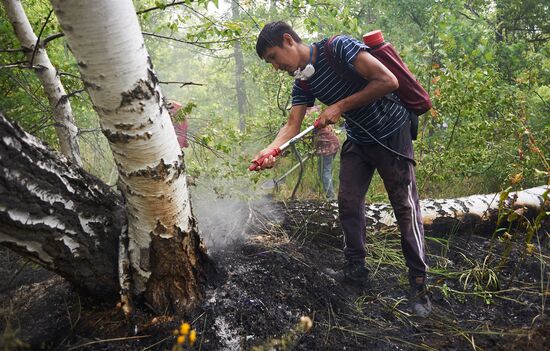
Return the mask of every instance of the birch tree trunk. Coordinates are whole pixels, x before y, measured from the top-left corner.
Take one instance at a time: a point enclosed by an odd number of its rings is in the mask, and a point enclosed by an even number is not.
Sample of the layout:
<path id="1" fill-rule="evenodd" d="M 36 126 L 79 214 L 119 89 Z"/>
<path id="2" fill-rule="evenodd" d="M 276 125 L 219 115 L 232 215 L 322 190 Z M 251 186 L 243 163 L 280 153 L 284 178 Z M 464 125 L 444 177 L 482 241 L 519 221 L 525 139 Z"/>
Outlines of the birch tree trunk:
<path id="1" fill-rule="evenodd" d="M 41 142 L 17 127 L 13 127 L 0 113 L 0 243 L 18 253 L 31 259 L 42 266 L 61 275 L 81 291 L 101 299 L 114 300 L 118 296 L 119 288 L 117 265 L 118 249 L 118 238 L 126 223 L 126 217 L 121 197 L 112 191 L 107 185 L 56 153 L 49 151 Z"/>
<path id="2" fill-rule="evenodd" d="M 75 123 L 71 106 L 56 69 L 52 64 L 44 46 L 37 42 L 38 38 L 34 33 L 26 15 L 20 0 L 2 0 L 7 15 L 14 29 L 16 35 L 23 49 L 28 60 L 35 72 L 42 85 L 51 107 L 57 135 L 61 152 L 77 165 L 82 166 L 77 134 L 78 130 Z"/>
<path id="3" fill-rule="evenodd" d="M 99 115 L 102 129 L 109 142 L 119 173 L 118 185 L 125 197 L 128 220 L 129 255 L 132 275 L 132 288 L 135 295 L 144 294 L 149 304 L 160 311 L 172 310 L 181 311 L 194 307 L 202 295 L 201 282 L 204 273 L 203 266 L 207 258 L 198 235 L 192 211 L 186 178 L 184 160 L 149 57 L 147 52 L 132 2 L 128 0 L 109 1 L 52 0 L 53 6 L 72 52 L 77 60 L 80 72 L 95 109 Z"/>
<path id="4" fill-rule="evenodd" d="M 244 61 L 241 44 L 240 40 L 236 40 L 234 46 L 235 70 L 235 80 L 237 96 L 237 100 L 239 117 L 239 131 L 244 132 L 246 128 L 246 122 L 245 118 L 246 112 L 246 94 L 245 83 L 243 78 L 244 72 Z M 232 7 L 232 19 L 237 20 L 240 15 L 240 5 L 239 0 L 233 0 Z"/>

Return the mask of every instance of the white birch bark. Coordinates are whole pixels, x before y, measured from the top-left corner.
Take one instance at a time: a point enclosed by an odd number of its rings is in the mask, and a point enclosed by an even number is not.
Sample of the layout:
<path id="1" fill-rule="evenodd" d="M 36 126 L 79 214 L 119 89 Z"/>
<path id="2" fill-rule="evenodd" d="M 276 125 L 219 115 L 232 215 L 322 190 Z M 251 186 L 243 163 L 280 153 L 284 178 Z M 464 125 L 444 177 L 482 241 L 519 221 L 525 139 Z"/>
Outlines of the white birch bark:
<path id="1" fill-rule="evenodd" d="M 75 123 L 71 106 L 56 69 L 52 64 L 44 47 L 39 43 L 36 49 L 38 37 L 34 34 L 33 29 L 25 13 L 20 0 L 2 0 L 7 15 L 14 29 L 16 35 L 30 64 L 32 59 L 32 66 L 38 77 L 42 85 L 51 107 L 57 135 L 61 152 L 77 165 L 82 166 L 78 140 L 78 130 Z"/>
<path id="2" fill-rule="evenodd" d="M 143 293 L 154 307 L 180 309 L 194 304 L 199 297 L 199 283 L 201 268 L 201 257 L 206 257 L 200 249 L 200 240 L 196 232 L 185 174 L 183 157 L 168 112 L 163 103 L 163 98 L 147 52 L 132 2 L 128 0 L 109 1 L 52 0 L 53 6 L 72 52 L 76 58 L 84 82 L 93 104 L 100 117 L 101 128 L 109 141 L 119 172 L 119 187 L 125 197 L 128 217 L 129 254 L 132 270 L 133 290 L 135 294 Z"/>
<path id="3" fill-rule="evenodd" d="M 448 220 L 457 221 L 463 223 L 471 222 L 477 224 L 484 222 L 489 222 L 494 220 L 494 214 L 498 211 L 499 207 L 500 193 L 495 194 L 475 195 L 452 199 L 429 199 L 421 200 L 420 204 L 424 227 L 431 227 L 438 222 L 442 223 Z M 505 204 L 505 208 L 516 209 L 524 209 L 534 211 L 539 211 L 543 208 L 544 202 L 543 195 L 545 191 L 548 191 L 549 186 L 541 186 L 520 191 L 510 193 Z M 372 204 L 366 207 L 366 217 L 369 225 L 376 226 L 380 225 L 393 226 L 397 224 L 391 205 L 387 204 Z"/>
<path id="4" fill-rule="evenodd" d="M 0 114 L 0 244 L 9 248 L 64 277 L 79 290 L 100 299 L 114 301 L 119 294 L 118 274 L 116 265 L 118 237 L 125 227 L 126 219 L 122 198 L 109 187 L 98 179 L 88 174 L 73 163 L 69 163 L 57 153 L 52 152 L 37 139 L 19 128 L 13 126 Z"/>

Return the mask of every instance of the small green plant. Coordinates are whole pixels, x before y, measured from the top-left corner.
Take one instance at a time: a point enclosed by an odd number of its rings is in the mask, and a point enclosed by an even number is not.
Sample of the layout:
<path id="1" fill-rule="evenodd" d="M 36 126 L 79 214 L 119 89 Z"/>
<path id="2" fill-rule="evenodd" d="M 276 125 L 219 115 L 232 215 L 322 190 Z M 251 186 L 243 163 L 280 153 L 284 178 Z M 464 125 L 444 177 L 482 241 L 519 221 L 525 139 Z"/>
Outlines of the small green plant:
<path id="1" fill-rule="evenodd" d="M 280 338 L 276 338 L 269 340 L 263 344 L 252 348 L 252 351 L 257 351 L 280 350 L 291 350 L 295 343 L 298 338 L 309 331 L 313 327 L 313 322 L 310 317 L 306 316 L 301 316 L 299 321 L 292 330 L 286 333 Z"/>
<path id="2" fill-rule="evenodd" d="M 9 320 L 6 320 L 5 328 L 2 334 L 0 334 L 0 351 L 6 351 L 18 349 L 25 349 L 30 347 L 30 346 L 18 338 L 17 331 L 13 329 Z"/>
<path id="3" fill-rule="evenodd" d="M 500 286 L 498 277 L 495 271 L 489 267 L 489 263 L 490 255 L 487 255 L 481 265 L 475 260 L 470 259 L 460 252 L 464 259 L 472 267 L 466 270 L 459 276 L 459 280 L 463 285 L 463 289 L 466 291 L 470 285 L 473 285 L 474 289 L 478 289 L 478 291 L 485 290 L 497 290 Z"/>
<path id="4" fill-rule="evenodd" d="M 532 242 L 534 237 L 541 227 L 543 219 L 547 217 L 549 213 L 547 210 L 549 202 L 549 196 L 550 190 L 545 191 L 542 196 L 543 202 L 542 209 L 534 219 L 530 220 L 525 214 L 528 210 L 525 208 L 513 208 L 514 198 L 510 200 L 509 196 L 511 187 L 500 193 L 499 204 L 499 210 L 497 220 L 496 228 L 492 236 L 489 248 L 489 259 L 494 255 L 496 239 L 505 246 L 495 270 L 498 275 L 504 269 L 514 248 L 521 244 L 521 256 L 512 273 L 506 286 L 510 286 L 515 278 L 519 269 L 524 263 L 526 256 L 534 252 L 535 246 Z M 522 239 L 520 236 L 521 232 L 526 234 Z M 505 227 L 501 227 L 505 222 L 509 224 Z"/>

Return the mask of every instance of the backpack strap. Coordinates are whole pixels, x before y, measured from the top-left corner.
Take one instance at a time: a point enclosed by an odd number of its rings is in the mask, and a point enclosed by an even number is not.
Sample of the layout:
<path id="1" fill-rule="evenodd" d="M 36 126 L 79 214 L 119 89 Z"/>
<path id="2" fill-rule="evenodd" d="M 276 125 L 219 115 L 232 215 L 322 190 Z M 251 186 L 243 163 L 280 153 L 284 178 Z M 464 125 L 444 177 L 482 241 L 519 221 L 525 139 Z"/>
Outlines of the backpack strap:
<path id="1" fill-rule="evenodd" d="M 367 81 L 356 72 L 352 70 L 348 67 L 347 63 L 343 63 L 339 61 L 334 57 L 333 46 L 333 41 L 339 35 L 333 35 L 325 42 L 324 47 L 325 55 L 330 67 L 341 77 L 346 80 L 354 82 L 361 84 Z M 388 93 L 383 97 L 395 103 L 403 106 L 403 103 L 395 98 L 392 93 Z M 367 52 L 371 52 L 375 48 L 377 48 L 383 44 L 380 44 L 373 48 L 367 47 Z"/>
<path id="2" fill-rule="evenodd" d="M 324 50 L 327 61 L 332 70 L 336 72 L 343 79 L 361 84 L 365 83 L 366 80 L 361 77 L 358 73 L 353 71 L 348 67 L 347 63 L 343 63 L 334 56 L 333 49 L 333 42 L 338 35 L 332 35 L 324 44 Z M 309 83 L 305 80 L 299 80 L 298 83 L 301 88 L 306 92 L 309 92 L 311 89 Z"/>
<path id="3" fill-rule="evenodd" d="M 365 79 L 362 78 L 358 73 L 353 71 L 348 67 L 347 63 L 344 63 L 334 57 L 333 46 L 333 42 L 338 35 L 333 35 L 325 42 L 324 46 L 324 50 L 327 61 L 332 70 L 336 72 L 339 76 L 346 80 L 358 83 L 360 84 L 365 83 Z"/>
<path id="4" fill-rule="evenodd" d="M 305 80 L 298 79 L 298 84 L 302 90 L 304 90 L 306 92 L 310 92 L 311 88 L 308 82 Z"/>

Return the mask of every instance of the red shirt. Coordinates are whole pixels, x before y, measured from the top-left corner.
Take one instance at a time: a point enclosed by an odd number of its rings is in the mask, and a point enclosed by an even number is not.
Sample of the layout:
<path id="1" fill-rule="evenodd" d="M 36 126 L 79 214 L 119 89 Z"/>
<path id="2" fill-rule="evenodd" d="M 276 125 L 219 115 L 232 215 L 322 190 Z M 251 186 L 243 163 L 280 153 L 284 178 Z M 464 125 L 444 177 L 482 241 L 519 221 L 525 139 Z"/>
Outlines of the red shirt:
<path id="1" fill-rule="evenodd" d="M 315 129 L 314 140 L 315 140 L 316 154 L 322 156 L 326 156 L 336 154 L 340 148 L 339 144 L 339 140 L 334 131 L 331 125 L 321 129 Z"/>
<path id="2" fill-rule="evenodd" d="M 186 119 L 181 122 L 177 123 L 173 123 L 173 124 L 177 137 L 180 148 L 185 148 L 189 146 L 187 138 L 188 121 Z"/>

